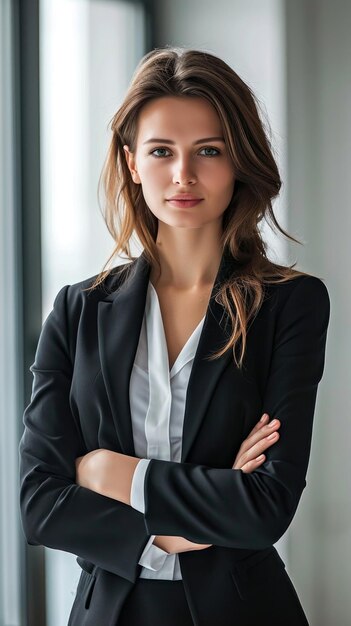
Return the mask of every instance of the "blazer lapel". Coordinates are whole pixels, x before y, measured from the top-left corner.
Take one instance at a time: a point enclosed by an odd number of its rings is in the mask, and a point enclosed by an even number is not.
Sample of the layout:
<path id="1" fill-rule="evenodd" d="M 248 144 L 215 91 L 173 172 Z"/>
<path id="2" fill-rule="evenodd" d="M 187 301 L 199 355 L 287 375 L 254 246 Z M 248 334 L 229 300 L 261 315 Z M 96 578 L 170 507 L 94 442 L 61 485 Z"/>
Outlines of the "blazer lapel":
<path id="1" fill-rule="evenodd" d="M 129 398 L 129 382 L 136 352 L 144 313 L 148 283 L 151 267 L 143 252 L 134 263 L 131 276 L 115 291 L 98 303 L 98 338 L 102 372 L 121 449 L 126 455 L 135 456 Z M 224 253 L 214 284 L 195 356 L 187 390 L 183 432 L 182 463 L 186 460 L 206 412 L 206 408 L 221 373 L 233 356 L 230 348 L 218 359 L 209 362 L 206 357 L 221 348 L 229 337 L 230 329 L 226 326 L 228 319 L 223 308 L 214 299 L 219 285 L 233 272 L 235 262 L 229 253 Z"/>
<path id="2" fill-rule="evenodd" d="M 226 251 L 222 257 L 219 269 L 213 287 L 197 349 L 194 359 L 187 390 L 184 418 L 181 462 L 187 461 L 198 431 L 205 416 L 206 410 L 218 380 L 222 372 L 233 357 L 232 349 L 227 350 L 220 358 L 210 361 L 208 357 L 223 347 L 230 337 L 231 326 L 229 322 L 229 318 L 222 306 L 214 300 L 219 286 L 232 274 L 235 267 L 235 261 Z"/>
<path id="3" fill-rule="evenodd" d="M 114 292 L 98 304 L 98 339 L 102 373 L 104 380 L 121 449 L 124 454 L 135 456 L 129 397 L 129 383 L 139 338 L 144 313 L 148 281 L 151 267 L 142 253 L 134 263 L 131 276 Z"/>

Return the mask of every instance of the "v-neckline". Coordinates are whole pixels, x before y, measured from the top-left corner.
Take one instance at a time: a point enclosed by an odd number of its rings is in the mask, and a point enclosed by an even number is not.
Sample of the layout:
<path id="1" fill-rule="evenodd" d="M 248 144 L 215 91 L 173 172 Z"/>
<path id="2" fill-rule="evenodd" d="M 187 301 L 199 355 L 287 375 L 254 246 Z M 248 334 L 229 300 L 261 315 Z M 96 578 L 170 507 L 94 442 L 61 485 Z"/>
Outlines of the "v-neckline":
<path id="1" fill-rule="evenodd" d="M 157 292 L 150 280 L 149 282 L 149 286 L 157 304 L 157 313 L 159 318 L 163 347 L 167 358 L 169 377 L 172 378 L 189 360 L 195 356 L 196 349 L 194 350 L 194 344 L 198 344 L 198 336 L 201 332 L 206 315 L 205 314 L 193 331 L 181 349 L 171 367 L 169 362 L 168 349 L 166 337 L 160 304 Z"/>

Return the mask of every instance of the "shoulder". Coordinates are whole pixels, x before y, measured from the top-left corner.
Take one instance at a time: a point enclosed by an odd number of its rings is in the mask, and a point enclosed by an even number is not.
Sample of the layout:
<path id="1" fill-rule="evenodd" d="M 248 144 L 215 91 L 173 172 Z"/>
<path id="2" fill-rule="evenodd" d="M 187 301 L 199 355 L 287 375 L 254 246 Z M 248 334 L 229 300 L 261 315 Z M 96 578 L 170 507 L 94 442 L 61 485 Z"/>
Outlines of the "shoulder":
<path id="1" fill-rule="evenodd" d="M 277 283 L 270 283 L 265 286 L 265 299 L 269 309 L 274 310 L 279 317 L 298 319 L 303 316 L 312 319 L 323 319 L 325 325 L 328 323 L 330 314 L 330 299 L 328 290 L 324 280 L 316 276 L 305 273 L 293 275 L 288 281 Z"/>
<path id="2" fill-rule="evenodd" d="M 329 300 L 329 295 L 327 287 L 323 279 L 320 278 L 311 274 L 304 273 L 304 274 L 297 273 L 292 275 L 290 279 L 283 282 L 276 282 L 268 283 L 265 287 L 266 294 L 269 296 L 275 294 L 283 302 L 287 300 L 291 297 L 299 297 L 316 298 L 323 301 Z"/>
<path id="3" fill-rule="evenodd" d="M 128 263 L 122 264 L 115 267 L 109 272 L 102 282 L 93 288 L 95 282 L 99 275 L 97 274 L 81 281 L 70 285 L 68 297 L 72 299 L 76 298 L 94 300 L 102 300 L 117 290 L 123 283 L 129 274 L 135 264 L 135 260 Z"/>
<path id="4" fill-rule="evenodd" d="M 135 259 L 133 261 L 116 266 L 107 274 L 102 282 L 94 287 L 94 284 L 99 275 L 99 273 L 72 284 L 67 284 L 61 287 L 54 300 L 54 308 L 65 308 L 70 318 L 87 306 L 96 306 L 102 300 L 116 291 L 124 282 L 129 275 L 135 264 Z"/>

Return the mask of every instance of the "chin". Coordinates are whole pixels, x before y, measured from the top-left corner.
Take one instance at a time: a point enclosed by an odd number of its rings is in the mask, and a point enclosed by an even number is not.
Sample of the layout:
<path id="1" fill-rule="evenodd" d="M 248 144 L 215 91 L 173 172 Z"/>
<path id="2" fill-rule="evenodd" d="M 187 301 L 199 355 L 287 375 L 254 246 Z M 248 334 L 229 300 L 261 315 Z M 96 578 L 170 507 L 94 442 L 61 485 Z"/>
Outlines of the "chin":
<path id="1" fill-rule="evenodd" d="M 188 218 L 181 218 L 181 219 L 164 222 L 166 225 L 172 228 L 178 228 L 195 229 L 203 227 L 205 224 L 204 222 L 197 220 L 192 220 Z"/>

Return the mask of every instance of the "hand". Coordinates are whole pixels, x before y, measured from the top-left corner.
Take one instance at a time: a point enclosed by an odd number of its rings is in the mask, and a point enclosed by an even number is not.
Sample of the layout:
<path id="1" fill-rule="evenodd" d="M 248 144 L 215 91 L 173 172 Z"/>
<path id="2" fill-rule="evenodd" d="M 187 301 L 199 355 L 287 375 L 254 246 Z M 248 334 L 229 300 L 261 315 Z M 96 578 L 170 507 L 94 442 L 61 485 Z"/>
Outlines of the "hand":
<path id="1" fill-rule="evenodd" d="M 234 462 L 233 469 L 240 469 L 245 473 L 251 473 L 265 461 L 265 455 L 261 453 L 279 440 L 279 434 L 277 431 L 280 426 L 279 420 L 275 420 L 268 424 L 269 414 L 264 414 L 261 419 L 255 426 L 244 441 L 241 446 Z M 153 543 L 170 554 L 194 550 L 201 550 L 207 548 L 214 544 L 196 544 L 182 537 L 172 536 L 156 536 Z M 274 434 L 272 439 L 266 439 L 270 434 Z"/>
<path id="2" fill-rule="evenodd" d="M 233 469 L 240 469 L 245 473 L 250 473 L 256 469 L 264 462 L 266 457 L 262 453 L 271 446 L 278 441 L 280 434 L 276 431 L 280 426 L 280 422 L 277 418 L 268 423 L 269 415 L 265 413 L 249 434 L 240 447 L 239 451 L 234 462 Z"/>
<path id="3" fill-rule="evenodd" d="M 176 536 L 156 536 L 153 542 L 153 544 L 170 554 L 172 554 L 195 550 L 202 550 L 212 546 L 214 544 L 200 544 L 192 542 L 182 537 Z"/>
<path id="4" fill-rule="evenodd" d="M 96 449 L 76 459 L 76 483 L 81 486 L 101 494 L 121 501 L 130 505 L 129 497 L 131 480 L 136 465 L 140 459 L 103 449 Z M 156 536 L 153 543 L 170 554 L 192 550 L 196 550 L 205 549 L 213 544 L 199 544 L 191 542 L 182 537 L 168 536 Z M 118 474 L 118 481 L 115 479 Z"/>

